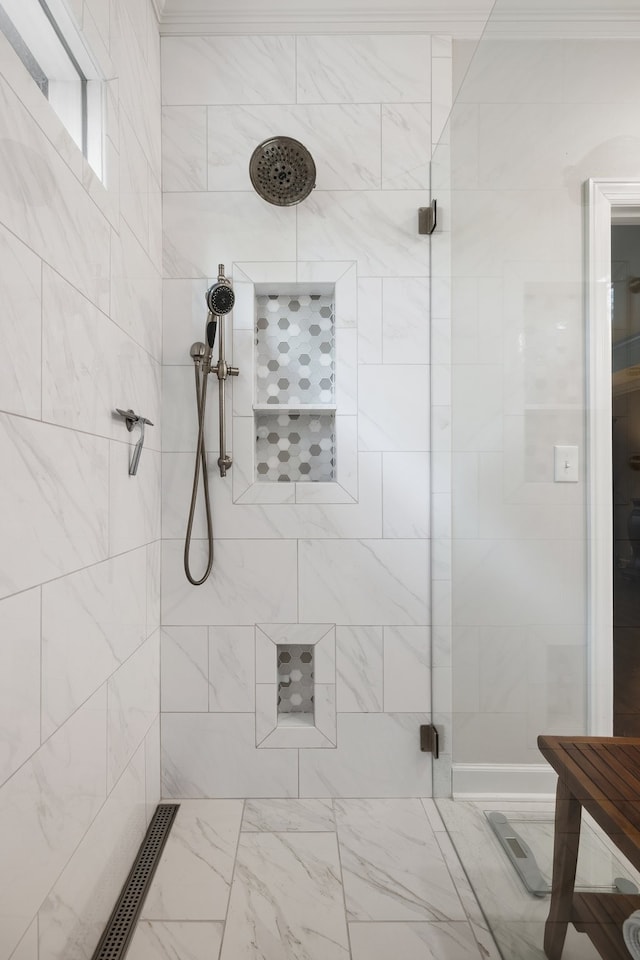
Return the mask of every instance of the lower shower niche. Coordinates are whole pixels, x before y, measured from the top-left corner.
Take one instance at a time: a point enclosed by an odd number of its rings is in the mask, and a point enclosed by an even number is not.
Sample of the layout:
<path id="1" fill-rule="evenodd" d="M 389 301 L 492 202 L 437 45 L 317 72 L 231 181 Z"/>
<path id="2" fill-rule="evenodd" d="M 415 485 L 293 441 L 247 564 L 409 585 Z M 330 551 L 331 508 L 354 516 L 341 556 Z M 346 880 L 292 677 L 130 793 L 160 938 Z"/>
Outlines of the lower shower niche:
<path id="1" fill-rule="evenodd" d="M 291 482 L 309 482 L 333 481 L 335 477 L 335 419 L 333 415 L 319 414 L 282 413 L 277 415 L 256 413 L 256 458 L 257 480 L 262 481 Z"/>
<path id="2" fill-rule="evenodd" d="M 278 701 L 277 705 L 278 723 L 292 726 L 303 725 L 313 725 L 314 715 L 314 680 L 313 645 L 277 645 L 278 667 Z"/>
<path id="3" fill-rule="evenodd" d="M 268 625 L 256 625 L 256 743 L 258 747 L 331 748 L 336 747 L 335 626 L 323 624 L 298 624 Z"/>

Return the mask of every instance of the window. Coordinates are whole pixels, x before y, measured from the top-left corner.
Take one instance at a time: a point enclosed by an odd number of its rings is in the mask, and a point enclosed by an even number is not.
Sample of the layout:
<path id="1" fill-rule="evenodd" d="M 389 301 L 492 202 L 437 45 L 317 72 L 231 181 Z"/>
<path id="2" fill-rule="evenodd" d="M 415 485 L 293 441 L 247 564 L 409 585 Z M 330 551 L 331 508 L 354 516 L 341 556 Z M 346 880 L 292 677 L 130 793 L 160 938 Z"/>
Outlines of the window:
<path id="1" fill-rule="evenodd" d="M 79 33 L 61 0 L 0 0 L 0 28 L 20 58 L 23 64 L 97 174 L 102 176 L 102 84 L 96 67 Z"/>

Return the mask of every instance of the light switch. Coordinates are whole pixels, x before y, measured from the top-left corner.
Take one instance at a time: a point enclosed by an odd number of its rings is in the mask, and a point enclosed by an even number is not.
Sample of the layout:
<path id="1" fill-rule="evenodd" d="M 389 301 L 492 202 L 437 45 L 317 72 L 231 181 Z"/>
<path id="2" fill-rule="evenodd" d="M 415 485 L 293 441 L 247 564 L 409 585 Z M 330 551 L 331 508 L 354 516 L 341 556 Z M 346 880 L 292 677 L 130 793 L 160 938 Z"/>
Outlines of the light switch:
<path id="1" fill-rule="evenodd" d="M 554 445 L 554 478 L 555 482 L 578 482 L 579 478 L 579 453 L 578 446 L 570 445 Z"/>

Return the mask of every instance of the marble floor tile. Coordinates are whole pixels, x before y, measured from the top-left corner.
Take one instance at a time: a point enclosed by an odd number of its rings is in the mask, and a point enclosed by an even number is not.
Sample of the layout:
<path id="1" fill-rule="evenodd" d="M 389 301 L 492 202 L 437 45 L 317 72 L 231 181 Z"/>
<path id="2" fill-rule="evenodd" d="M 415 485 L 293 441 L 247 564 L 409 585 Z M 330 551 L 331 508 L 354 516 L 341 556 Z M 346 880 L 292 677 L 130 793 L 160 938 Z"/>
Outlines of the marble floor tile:
<path id="1" fill-rule="evenodd" d="M 242 813 L 242 800 L 187 800 L 182 802 L 142 913 L 142 920 L 224 920 L 227 908 L 236 848 Z"/>
<path id="2" fill-rule="evenodd" d="M 405 921 L 418 920 L 441 921 L 464 921 L 466 917 L 438 844 L 419 800 L 337 800 L 335 806 L 348 920 Z"/>
<path id="3" fill-rule="evenodd" d="M 332 802 L 327 799 L 271 799 L 257 800 L 246 800 L 241 829 L 244 832 L 335 832 L 335 823 Z"/>
<path id="4" fill-rule="evenodd" d="M 349 923 L 352 960 L 431 960 L 482 960 L 483 956 L 468 922 L 435 923 L 419 922 L 410 923 L 388 922 L 371 923 Z"/>
<path id="5" fill-rule="evenodd" d="M 509 899 L 489 927 L 478 902 L 492 882 L 472 875 L 472 886 L 445 826 L 453 828 L 456 842 L 471 808 L 476 815 L 485 805 L 411 799 L 296 799 L 184 800 L 129 951 L 130 960 L 479 960 L 545 960 L 541 951 L 543 920 L 526 913 L 517 920 L 509 913 Z M 563 960 L 596 960 L 585 937 L 571 929 Z M 491 847 L 485 849 L 487 877 L 494 878 Z M 479 826 L 473 818 L 468 831 L 477 841 Z"/>
<path id="6" fill-rule="evenodd" d="M 220 945 L 222 938 L 223 924 L 214 922 L 155 922 L 141 921 L 138 925 L 133 939 L 127 953 L 127 960 L 193 960 L 218 960 Z"/>
<path id="7" fill-rule="evenodd" d="M 547 960 L 543 949 L 544 923 L 538 922 L 511 922 L 500 921 L 492 923 L 492 928 L 503 955 L 511 960 Z M 601 956 L 589 939 L 586 934 L 577 932 L 570 924 L 562 954 L 562 960 L 601 960 Z"/>
<path id="8" fill-rule="evenodd" d="M 349 946 L 336 836 L 316 833 L 263 833 L 241 835 L 220 960 L 349 960 Z"/>

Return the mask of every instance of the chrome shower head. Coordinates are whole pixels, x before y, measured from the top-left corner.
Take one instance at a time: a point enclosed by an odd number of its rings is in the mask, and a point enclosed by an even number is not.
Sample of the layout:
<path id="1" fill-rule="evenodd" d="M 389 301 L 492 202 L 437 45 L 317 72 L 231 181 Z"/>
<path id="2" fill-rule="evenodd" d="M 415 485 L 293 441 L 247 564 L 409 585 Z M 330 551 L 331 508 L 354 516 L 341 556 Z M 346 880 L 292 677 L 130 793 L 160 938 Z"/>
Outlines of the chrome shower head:
<path id="1" fill-rule="evenodd" d="M 275 205 L 286 206 L 297 204 L 306 198 L 316 185 L 316 168 L 312 156 L 304 145 L 295 139 L 284 136 L 277 136 L 264 141 L 254 150 L 250 162 L 250 176 L 253 187 L 262 198 Z"/>
<path id="2" fill-rule="evenodd" d="M 217 282 L 208 289 L 205 296 L 207 306 L 211 314 L 218 317 L 224 316 L 232 311 L 235 301 L 235 295 L 229 279 L 224 276 L 224 264 L 219 264 L 219 272 Z"/>

